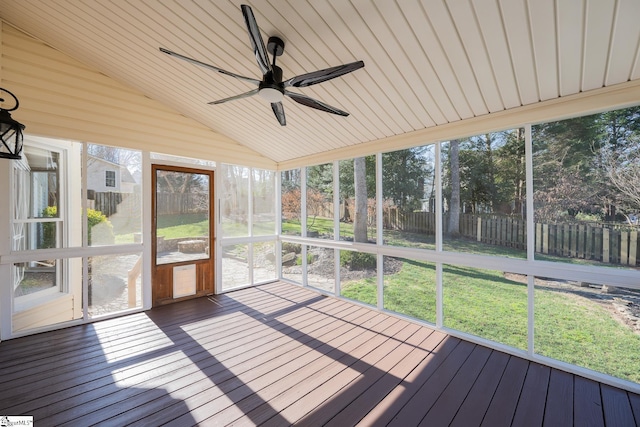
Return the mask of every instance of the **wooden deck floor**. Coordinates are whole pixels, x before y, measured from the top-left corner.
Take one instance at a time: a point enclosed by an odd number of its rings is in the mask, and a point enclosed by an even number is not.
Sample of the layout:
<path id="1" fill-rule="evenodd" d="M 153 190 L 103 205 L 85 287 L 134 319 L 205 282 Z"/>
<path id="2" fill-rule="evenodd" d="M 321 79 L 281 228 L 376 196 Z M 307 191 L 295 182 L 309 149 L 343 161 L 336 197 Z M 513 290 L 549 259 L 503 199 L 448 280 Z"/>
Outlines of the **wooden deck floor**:
<path id="1" fill-rule="evenodd" d="M 36 426 L 141 425 L 250 425 L 283 426 L 288 424 L 347 426 L 355 425 L 434 426 L 632 426 L 640 423 L 640 396 L 464 341 L 418 325 L 284 283 L 276 283 L 219 296 L 180 303 L 129 316 L 8 341 L 0 343 L 0 415 L 33 415 Z"/>

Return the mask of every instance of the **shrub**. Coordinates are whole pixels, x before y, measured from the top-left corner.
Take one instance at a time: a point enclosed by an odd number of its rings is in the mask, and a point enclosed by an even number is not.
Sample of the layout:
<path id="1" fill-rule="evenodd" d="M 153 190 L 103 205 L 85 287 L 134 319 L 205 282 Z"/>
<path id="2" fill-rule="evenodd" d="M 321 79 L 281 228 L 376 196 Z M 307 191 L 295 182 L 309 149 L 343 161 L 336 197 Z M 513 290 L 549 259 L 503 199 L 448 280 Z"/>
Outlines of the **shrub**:
<path id="1" fill-rule="evenodd" d="M 92 209 L 87 209 L 88 235 L 88 240 L 89 244 L 113 244 L 115 241 L 112 224 L 102 212 Z M 56 223 L 43 223 L 43 240 L 41 248 L 51 248 L 55 247 L 56 237 Z M 47 206 L 42 213 L 43 217 L 51 217 L 53 218 L 58 216 L 56 206 Z"/>
<path id="2" fill-rule="evenodd" d="M 351 270 L 358 270 L 371 269 L 376 268 L 377 262 L 377 258 L 375 254 L 372 254 L 354 251 L 341 251 L 340 258 L 340 265 L 347 268 Z"/>
<path id="3" fill-rule="evenodd" d="M 283 218 L 286 220 L 293 220 L 291 219 L 299 220 L 301 211 L 301 193 L 299 188 L 296 188 L 289 191 L 283 193 L 281 198 L 282 212 Z"/>
<path id="4" fill-rule="evenodd" d="M 56 238 L 56 232 L 57 224 L 52 222 L 47 223 L 42 223 L 42 233 L 43 231 L 42 242 L 40 248 L 44 249 L 49 248 L 55 248 Z M 43 217 L 57 217 L 57 206 L 49 206 L 44 208 L 42 214 Z"/>
<path id="5" fill-rule="evenodd" d="M 92 209 L 87 209 L 88 235 L 88 240 L 89 244 L 113 244 L 115 241 L 115 237 L 113 231 L 113 226 L 106 216 L 102 212 Z"/>

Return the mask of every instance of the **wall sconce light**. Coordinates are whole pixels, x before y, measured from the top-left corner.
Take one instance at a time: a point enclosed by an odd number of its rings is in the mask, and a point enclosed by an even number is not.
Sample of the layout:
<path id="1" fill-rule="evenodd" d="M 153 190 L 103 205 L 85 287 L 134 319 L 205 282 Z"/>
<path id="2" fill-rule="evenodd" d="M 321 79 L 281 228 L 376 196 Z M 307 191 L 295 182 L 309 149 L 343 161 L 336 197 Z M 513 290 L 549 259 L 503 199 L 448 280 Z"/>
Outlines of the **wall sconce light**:
<path id="1" fill-rule="evenodd" d="M 16 159 L 17 160 L 21 159 L 20 153 L 21 154 L 23 147 L 23 133 L 25 126 L 12 118 L 10 112 L 15 110 L 19 107 L 19 102 L 15 95 L 7 90 L 0 87 L 0 104 L 5 102 L 5 98 L 1 96 L 3 92 L 10 95 L 16 103 L 12 108 L 7 109 L 0 107 L 0 139 L 2 143 L 0 146 L 0 158 Z"/>

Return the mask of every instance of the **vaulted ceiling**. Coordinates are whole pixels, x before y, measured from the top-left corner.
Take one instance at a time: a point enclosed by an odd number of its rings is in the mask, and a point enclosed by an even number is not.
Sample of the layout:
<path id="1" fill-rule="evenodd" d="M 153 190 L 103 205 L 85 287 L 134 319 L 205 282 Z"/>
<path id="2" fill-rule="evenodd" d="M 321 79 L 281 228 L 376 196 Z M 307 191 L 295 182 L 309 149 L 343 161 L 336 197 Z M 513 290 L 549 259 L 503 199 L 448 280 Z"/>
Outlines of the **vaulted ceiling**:
<path id="1" fill-rule="evenodd" d="M 262 79 L 241 13 L 239 0 L 0 0 L 0 17 L 7 22 L 101 72 L 136 89 L 277 162 L 281 162 L 536 103 L 640 78 L 640 0 L 249 0 L 266 45 L 267 37 L 277 35 L 285 41 L 285 52 L 277 59 L 285 78 L 363 59 L 365 68 L 315 86 L 291 89 L 351 113 L 346 118 L 312 109 L 284 98 L 287 126 L 280 127 L 267 101 L 255 96 L 213 106 L 207 102 L 236 95 L 254 88 L 251 84 L 163 54 L 157 48 L 162 47 L 240 75 Z"/>

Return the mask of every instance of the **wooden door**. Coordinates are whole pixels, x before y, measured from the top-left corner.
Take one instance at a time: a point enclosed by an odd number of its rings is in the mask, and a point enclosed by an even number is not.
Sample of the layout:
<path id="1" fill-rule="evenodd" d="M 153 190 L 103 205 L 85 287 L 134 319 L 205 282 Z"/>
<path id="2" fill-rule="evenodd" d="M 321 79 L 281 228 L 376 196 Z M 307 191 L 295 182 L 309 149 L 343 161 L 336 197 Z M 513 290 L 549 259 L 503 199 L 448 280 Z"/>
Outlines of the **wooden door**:
<path id="1" fill-rule="evenodd" d="M 152 184 L 153 188 L 152 209 L 152 292 L 153 306 L 161 305 L 202 296 L 214 293 L 214 246 L 214 190 L 214 171 L 159 165 L 152 165 Z"/>

